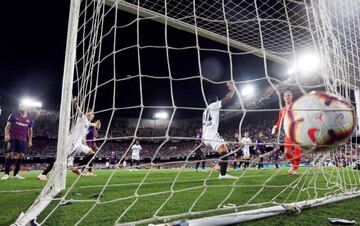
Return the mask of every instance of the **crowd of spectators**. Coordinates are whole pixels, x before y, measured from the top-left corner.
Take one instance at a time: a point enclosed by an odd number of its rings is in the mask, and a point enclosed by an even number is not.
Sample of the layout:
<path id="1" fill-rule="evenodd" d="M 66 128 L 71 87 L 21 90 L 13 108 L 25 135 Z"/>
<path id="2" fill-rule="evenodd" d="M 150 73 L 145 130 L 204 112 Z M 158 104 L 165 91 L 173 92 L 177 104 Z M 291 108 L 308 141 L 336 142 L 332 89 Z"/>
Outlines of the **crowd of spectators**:
<path id="1" fill-rule="evenodd" d="M 165 136 L 168 125 L 167 121 L 144 120 L 137 126 L 137 119 L 120 119 L 115 121 L 114 126 L 108 130 L 104 129 L 99 132 L 100 136 L 97 142 L 98 146 L 101 147 L 96 156 L 98 158 L 109 158 L 114 151 L 119 160 L 123 157 L 128 160 L 131 155 L 130 147 L 133 141 L 136 128 L 138 129 L 136 135 L 139 139 L 142 147 L 141 158 L 146 159 L 158 158 L 164 160 L 172 158 L 182 158 L 194 154 L 194 150 L 197 144 L 196 139 L 201 123 L 199 119 L 183 120 L 180 123 L 174 122 L 169 131 L 169 137 Z M 242 135 L 246 132 L 250 132 L 250 137 L 254 145 L 251 149 L 251 160 L 255 161 L 257 154 L 253 149 L 255 145 L 255 141 L 260 131 L 264 134 L 267 145 L 267 151 L 272 152 L 277 143 L 282 142 L 282 132 L 278 142 L 277 135 L 271 135 L 271 129 L 275 122 L 276 118 L 259 118 L 255 117 L 250 120 L 244 120 L 240 126 L 238 120 L 235 124 L 233 120 L 229 119 L 221 123 L 219 131 L 220 135 L 229 143 L 234 142 L 235 133 Z M 36 121 L 35 132 L 35 136 L 33 142 L 33 147 L 25 154 L 29 157 L 55 157 L 57 149 L 57 138 L 56 140 L 58 114 L 54 113 L 46 112 Z M 324 161 L 324 164 L 329 165 L 349 164 L 348 158 L 353 159 L 357 157 L 358 153 L 357 148 L 353 148 L 352 154 L 346 155 L 344 149 L 336 156 Z M 304 154 L 301 161 L 312 162 L 315 158 L 315 154 Z M 271 153 L 264 157 L 264 162 L 274 162 L 273 157 Z M 32 168 L 43 167 L 42 163 L 35 163 L 27 166 L 30 170 Z M 207 148 L 205 152 L 209 155 L 215 152 Z M 5 149 L 5 145 L 1 145 L 0 149 Z M 0 156 L 4 154 L 4 150 L 1 150 Z M 107 128 L 106 123 L 102 128 Z M 280 158 L 284 159 L 281 154 Z"/>

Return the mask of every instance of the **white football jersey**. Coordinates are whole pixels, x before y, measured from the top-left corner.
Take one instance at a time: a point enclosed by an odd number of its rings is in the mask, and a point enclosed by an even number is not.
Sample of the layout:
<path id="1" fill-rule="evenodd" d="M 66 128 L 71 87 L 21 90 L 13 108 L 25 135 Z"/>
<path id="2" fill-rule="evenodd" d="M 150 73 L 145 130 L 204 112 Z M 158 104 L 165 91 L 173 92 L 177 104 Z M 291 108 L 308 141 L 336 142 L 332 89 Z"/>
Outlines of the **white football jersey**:
<path id="1" fill-rule="evenodd" d="M 142 150 L 141 145 L 134 144 L 131 149 L 132 149 L 132 155 L 134 156 L 138 156 L 141 150 Z"/>
<path id="2" fill-rule="evenodd" d="M 214 138 L 217 134 L 218 133 L 219 121 L 219 111 L 222 106 L 220 100 L 209 105 L 205 111 L 203 113 L 202 123 L 203 125 L 202 129 L 203 133 L 203 138 L 206 139 L 210 139 Z"/>
<path id="3" fill-rule="evenodd" d="M 70 141 L 72 145 L 81 145 L 83 140 L 86 136 L 90 125 L 90 121 L 87 119 L 85 115 L 83 115 L 77 122 L 72 129 L 70 133 Z"/>
<path id="4" fill-rule="evenodd" d="M 248 137 L 243 137 L 242 139 L 241 137 L 240 143 L 243 144 L 243 148 L 242 149 L 245 155 L 245 152 L 248 156 L 250 153 L 250 146 L 252 142 L 250 138 Z"/>

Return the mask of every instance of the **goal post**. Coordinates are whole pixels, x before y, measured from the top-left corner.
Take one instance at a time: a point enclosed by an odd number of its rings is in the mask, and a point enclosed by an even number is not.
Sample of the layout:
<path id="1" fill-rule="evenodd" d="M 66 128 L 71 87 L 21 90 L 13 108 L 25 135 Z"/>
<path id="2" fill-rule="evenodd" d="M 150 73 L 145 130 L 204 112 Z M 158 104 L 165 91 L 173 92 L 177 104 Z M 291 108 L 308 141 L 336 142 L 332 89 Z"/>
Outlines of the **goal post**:
<path id="1" fill-rule="evenodd" d="M 69 152 L 66 148 L 70 148 L 67 144 L 68 135 L 70 130 L 71 111 L 73 95 L 73 83 L 76 55 L 77 32 L 78 28 L 78 22 L 80 10 L 80 4 L 81 0 L 71 0 L 69 13 L 69 17 L 67 35 L 65 57 L 63 77 L 62 87 L 61 102 L 59 114 L 59 127 L 56 159 L 53 171 L 47 183 L 40 194 L 28 210 L 20 215 L 14 224 L 20 226 L 27 225 L 31 225 L 33 220 L 40 214 L 60 191 L 66 188 L 67 157 Z"/>

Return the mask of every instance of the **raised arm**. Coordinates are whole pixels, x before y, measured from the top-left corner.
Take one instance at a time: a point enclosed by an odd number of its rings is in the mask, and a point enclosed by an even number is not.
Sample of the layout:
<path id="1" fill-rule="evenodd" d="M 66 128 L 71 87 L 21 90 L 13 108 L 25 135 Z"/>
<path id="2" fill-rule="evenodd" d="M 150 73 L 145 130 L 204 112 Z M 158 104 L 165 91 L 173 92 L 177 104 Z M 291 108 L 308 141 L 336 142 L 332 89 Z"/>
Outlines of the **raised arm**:
<path id="1" fill-rule="evenodd" d="M 225 96 L 221 101 L 221 105 L 224 106 L 228 104 L 232 98 L 235 92 L 235 88 L 233 84 L 230 81 L 229 83 L 228 81 L 227 86 L 229 90 L 227 94 Z"/>
<path id="2" fill-rule="evenodd" d="M 81 109 L 79 105 L 79 101 L 78 97 L 75 96 L 72 101 L 76 111 L 76 113 L 80 113 L 81 115 L 85 115 L 84 114 Z"/>

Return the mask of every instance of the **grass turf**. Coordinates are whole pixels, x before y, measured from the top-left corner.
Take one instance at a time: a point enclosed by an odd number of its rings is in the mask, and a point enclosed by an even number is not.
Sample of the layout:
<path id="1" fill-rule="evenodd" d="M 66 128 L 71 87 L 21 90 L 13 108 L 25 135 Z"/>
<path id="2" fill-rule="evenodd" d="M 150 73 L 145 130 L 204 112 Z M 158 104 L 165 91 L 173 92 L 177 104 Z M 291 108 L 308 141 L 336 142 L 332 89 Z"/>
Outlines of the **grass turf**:
<path id="1" fill-rule="evenodd" d="M 331 182 L 340 180 L 349 184 L 359 184 L 359 173 L 350 169 L 335 171 L 331 168 L 323 170 L 314 168 L 308 174 L 293 176 L 287 175 L 286 168 L 277 173 L 273 170 L 258 171 L 254 170 L 230 172 L 234 175 L 244 175 L 235 183 L 236 187 L 232 191 L 232 180 L 217 180 L 218 172 L 209 175 L 210 171 L 197 173 L 192 169 L 183 169 L 180 174 L 178 169 L 161 170 L 153 169 L 147 174 L 148 170 L 131 171 L 125 170 L 111 171 L 113 170 L 95 171 L 96 177 L 81 177 L 65 198 L 68 200 L 72 199 L 76 201 L 69 205 L 59 206 L 53 214 L 45 221 L 44 225 L 72 225 L 76 223 L 92 208 L 90 214 L 81 221 L 80 225 L 112 225 L 127 208 L 131 206 L 122 217 L 119 222 L 131 222 L 152 217 L 157 210 L 157 216 L 164 216 L 188 212 L 192 206 L 192 211 L 200 211 L 214 209 L 232 192 L 224 204 L 235 204 L 243 207 L 246 203 L 265 203 L 261 207 L 269 206 L 268 202 L 276 196 L 275 200 L 279 203 L 310 199 L 340 192 L 336 187 L 332 187 Z M 360 222 L 360 198 L 353 199 L 305 210 L 300 214 L 287 214 L 245 223 L 245 225 L 328 225 L 327 218 L 334 217 L 353 219 Z M 35 179 L 38 172 L 21 173 L 27 178 L 23 180 L 16 180 L 0 181 L 0 202 L 2 207 L 0 213 L 0 225 L 9 225 L 14 222 L 20 212 L 25 211 L 37 196 L 45 183 Z M 39 217 L 40 223 L 56 205 L 58 201 L 53 201 Z M 67 184 L 71 185 L 76 179 L 75 175 L 68 173 Z M 296 187 L 286 189 L 281 195 L 277 195 L 293 182 L 298 182 Z M 203 185 L 204 179 L 209 177 L 207 190 Z M 97 197 L 107 182 L 109 183 L 102 195 Z M 255 207 L 246 206 L 239 210 L 247 210 Z M 172 184 L 176 176 L 178 176 L 175 184 Z M 93 207 L 97 198 L 99 203 Z M 160 209 L 161 205 L 167 200 L 166 204 Z M 325 177 L 331 184 L 326 184 Z M 142 187 L 137 186 L 143 181 Z M 60 196 L 64 195 L 66 191 L 63 191 Z M 205 215 L 219 214 L 219 212 Z M 262 186 L 266 182 L 266 187 Z"/>

